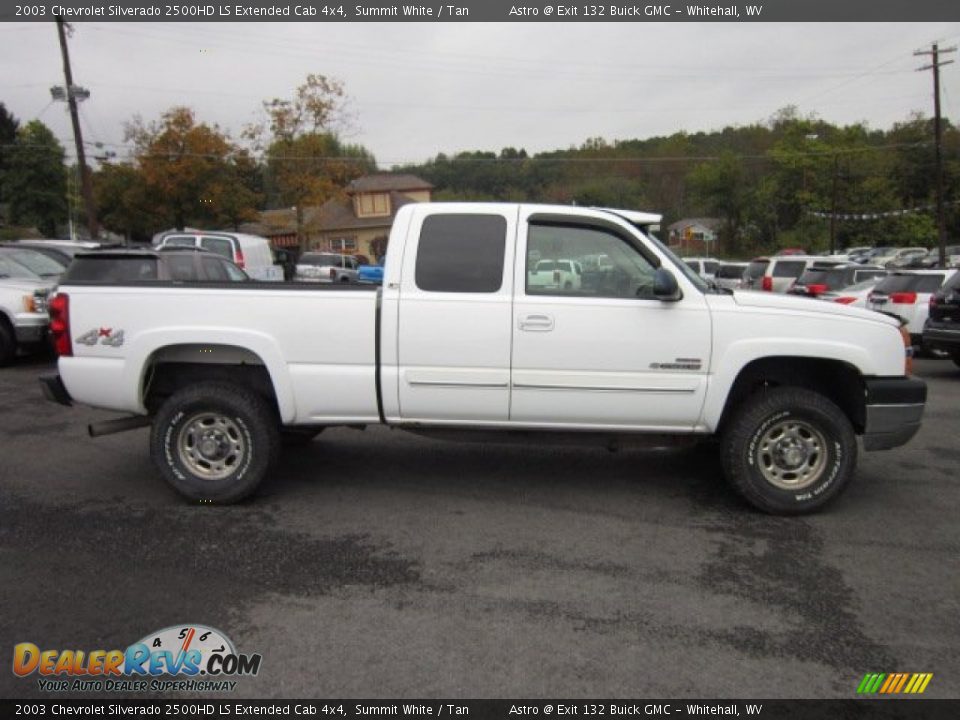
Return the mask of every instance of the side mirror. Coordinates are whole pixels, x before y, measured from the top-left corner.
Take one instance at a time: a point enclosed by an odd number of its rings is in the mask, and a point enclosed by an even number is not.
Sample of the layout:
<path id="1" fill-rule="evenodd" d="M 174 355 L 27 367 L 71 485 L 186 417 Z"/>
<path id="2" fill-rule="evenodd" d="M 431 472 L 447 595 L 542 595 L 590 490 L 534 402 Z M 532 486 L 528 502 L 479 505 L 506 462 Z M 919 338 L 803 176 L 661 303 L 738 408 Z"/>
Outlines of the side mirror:
<path id="1" fill-rule="evenodd" d="M 656 270 L 654 277 L 653 286 L 653 296 L 661 301 L 674 302 L 682 299 L 682 293 L 675 277 L 669 270 L 662 267 Z"/>

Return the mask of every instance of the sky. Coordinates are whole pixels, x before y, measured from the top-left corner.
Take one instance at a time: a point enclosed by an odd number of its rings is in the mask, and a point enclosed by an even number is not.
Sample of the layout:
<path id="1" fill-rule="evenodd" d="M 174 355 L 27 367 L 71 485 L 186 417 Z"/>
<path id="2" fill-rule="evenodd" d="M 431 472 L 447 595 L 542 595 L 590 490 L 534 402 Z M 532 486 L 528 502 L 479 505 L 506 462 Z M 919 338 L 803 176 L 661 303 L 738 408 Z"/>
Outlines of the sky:
<path id="1" fill-rule="evenodd" d="M 92 91 L 81 107 L 81 126 L 86 144 L 103 143 L 93 154 L 110 150 L 123 159 L 130 150 L 123 143 L 123 124 L 137 114 L 149 122 L 174 105 L 191 106 L 200 121 L 216 123 L 236 137 L 245 126 L 263 119 L 262 100 L 289 97 L 311 72 L 342 80 L 348 94 L 353 123 L 345 139 L 371 149 L 381 167 L 425 160 L 439 153 L 524 147 L 528 153 L 571 147 L 598 135 L 609 141 L 711 130 L 766 121 L 780 108 L 795 104 L 800 112 L 841 124 L 861 122 L 882 130 L 918 111 L 933 115 L 932 73 L 915 71 L 928 60 L 912 54 L 936 41 L 947 47 L 960 42 L 960 23 L 559 23 L 108 23 L 80 22 L 69 41 L 75 82 Z M 65 103 L 51 101 L 49 87 L 64 83 L 54 23 L 0 23 L 0 100 L 22 123 L 37 117 L 53 129 L 72 157 L 72 133 Z M 960 124 L 960 65 L 959 61 L 942 69 L 943 115 Z"/>

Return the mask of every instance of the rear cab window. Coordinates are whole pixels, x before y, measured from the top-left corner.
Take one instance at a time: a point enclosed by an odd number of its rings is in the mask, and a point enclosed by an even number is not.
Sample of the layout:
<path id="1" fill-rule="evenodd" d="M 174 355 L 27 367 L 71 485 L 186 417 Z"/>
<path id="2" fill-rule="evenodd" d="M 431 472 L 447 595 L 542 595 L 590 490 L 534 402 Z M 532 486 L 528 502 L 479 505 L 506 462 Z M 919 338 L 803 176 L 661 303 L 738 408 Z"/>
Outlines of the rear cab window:
<path id="1" fill-rule="evenodd" d="M 505 218 L 499 215 L 471 214 L 441 214 L 425 217 L 420 233 L 415 268 L 415 285 L 421 290 L 431 292 L 474 293 L 497 293 L 503 285 L 507 225 Z"/>
<path id="2" fill-rule="evenodd" d="M 89 256 L 77 255 L 62 279 L 62 284 L 73 282 L 127 283 L 131 282 L 154 281 L 158 280 L 158 265 L 156 256 L 112 256 L 106 252 Z"/>

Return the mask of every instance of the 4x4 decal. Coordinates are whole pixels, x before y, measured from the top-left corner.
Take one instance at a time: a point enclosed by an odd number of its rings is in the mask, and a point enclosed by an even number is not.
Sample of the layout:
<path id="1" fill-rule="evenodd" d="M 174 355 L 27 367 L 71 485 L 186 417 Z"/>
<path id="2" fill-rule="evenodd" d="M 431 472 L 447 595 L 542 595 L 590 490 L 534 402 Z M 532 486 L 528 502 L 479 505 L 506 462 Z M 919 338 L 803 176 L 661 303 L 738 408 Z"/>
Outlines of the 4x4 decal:
<path id="1" fill-rule="evenodd" d="M 119 330 L 114 332 L 112 328 L 94 328 L 75 339 L 76 343 L 94 347 L 98 342 L 102 345 L 114 347 L 118 347 L 122 345 L 124 341 L 124 330 Z"/>

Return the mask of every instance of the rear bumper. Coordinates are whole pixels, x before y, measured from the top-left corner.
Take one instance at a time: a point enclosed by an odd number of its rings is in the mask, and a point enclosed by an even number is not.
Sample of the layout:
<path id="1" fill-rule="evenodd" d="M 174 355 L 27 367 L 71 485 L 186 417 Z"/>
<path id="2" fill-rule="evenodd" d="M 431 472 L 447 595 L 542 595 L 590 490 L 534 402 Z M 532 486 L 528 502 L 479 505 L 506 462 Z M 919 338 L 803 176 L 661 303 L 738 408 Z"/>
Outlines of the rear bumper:
<path id="1" fill-rule="evenodd" d="M 61 378 L 58 374 L 54 375 L 41 376 L 39 379 L 44 396 L 48 400 L 63 405 L 68 406 L 72 406 L 72 399 Z"/>
<path id="2" fill-rule="evenodd" d="M 960 323 L 934 323 L 928 321 L 923 332 L 923 344 L 929 348 L 943 350 L 951 353 L 960 351 Z"/>
<path id="3" fill-rule="evenodd" d="M 22 317 L 18 317 L 15 326 L 15 334 L 18 345 L 29 345 L 38 344 L 44 341 L 47 336 L 49 321 L 44 314 L 43 316 L 34 318 L 30 317 L 26 318 Z"/>
<path id="4" fill-rule="evenodd" d="M 927 390 L 925 382 L 916 378 L 875 378 L 866 381 L 865 429 L 863 435 L 864 449 L 868 451 L 891 449 L 905 444 L 916 434 L 920 427 L 926 400 Z"/>

